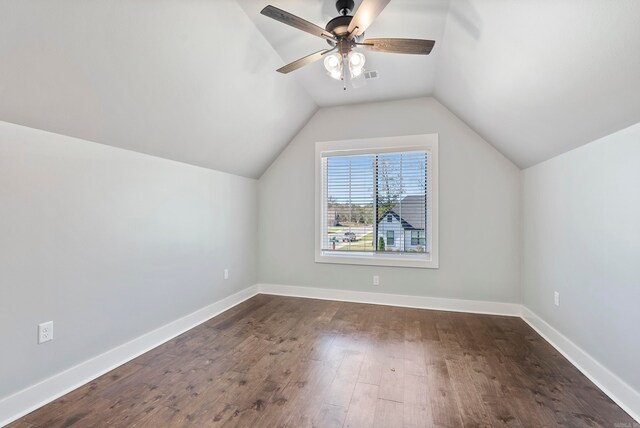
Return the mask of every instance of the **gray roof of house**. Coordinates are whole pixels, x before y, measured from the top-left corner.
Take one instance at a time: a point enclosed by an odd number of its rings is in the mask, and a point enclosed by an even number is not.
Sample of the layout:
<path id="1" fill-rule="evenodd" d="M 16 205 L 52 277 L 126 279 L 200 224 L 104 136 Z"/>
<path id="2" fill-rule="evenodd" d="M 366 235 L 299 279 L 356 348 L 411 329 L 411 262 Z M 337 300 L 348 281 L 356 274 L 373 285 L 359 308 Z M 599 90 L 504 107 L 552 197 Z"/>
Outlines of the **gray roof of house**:
<path id="1" fill-rule="evenodd" d="M 425 220 L 425 197 L 422 195 L 411 195 L 404 198 L 390 210 L 387 214 L 393 212 L 400 221 L 404 229 L 424 229 Z"/>

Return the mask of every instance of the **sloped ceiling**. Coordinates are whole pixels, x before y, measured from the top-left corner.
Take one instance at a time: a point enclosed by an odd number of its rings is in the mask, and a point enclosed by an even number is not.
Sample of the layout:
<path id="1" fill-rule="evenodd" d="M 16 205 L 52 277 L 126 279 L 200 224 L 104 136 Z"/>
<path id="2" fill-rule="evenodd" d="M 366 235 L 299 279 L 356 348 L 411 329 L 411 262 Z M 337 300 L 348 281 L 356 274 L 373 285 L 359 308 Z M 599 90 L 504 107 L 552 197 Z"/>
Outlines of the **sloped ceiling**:
<path id="1" fill-rule="evenodd" d="M 321 25 L 337 15 L 333 0 L 55 0 L 0 0 L 0 120 L 91 140 L 250 177 L 258 177 L 319 106 L 336 105 L 433 95 L 521 168 L 527 167 L 640 121 L 640 1 L 636 0 L 393 0 L 366 33 L 370 37 L 417 37 L 437 40 L 430 57 L 367 53 L 367 69 L 380 72 L 380 77 L 361 88 L 343 91 L 340 83 L 327 77 L 320 62 L 285 76 L 274 71 L 283 64 L 325 47 L 325 42 L 258 14 L 268 2 Z"/>
<path id="2" fill-rule="evenodd" d="M 258 177 L 318 108 L 295 80 L 282 78 L 273 71 L 282 61 L 234 0 L 172 0 L 0 0 L 0 120 L 94 141 L 250 177 Z"/>
<path id="3" fill-rule="evenodd" d="M 570 0 L 550 1 L 528 0 L 452 0 L 446 30 L 441 46 L 435 85 L 435 96 L 522 169 L 636 123 L 640 121 L 640 0 Z"/>

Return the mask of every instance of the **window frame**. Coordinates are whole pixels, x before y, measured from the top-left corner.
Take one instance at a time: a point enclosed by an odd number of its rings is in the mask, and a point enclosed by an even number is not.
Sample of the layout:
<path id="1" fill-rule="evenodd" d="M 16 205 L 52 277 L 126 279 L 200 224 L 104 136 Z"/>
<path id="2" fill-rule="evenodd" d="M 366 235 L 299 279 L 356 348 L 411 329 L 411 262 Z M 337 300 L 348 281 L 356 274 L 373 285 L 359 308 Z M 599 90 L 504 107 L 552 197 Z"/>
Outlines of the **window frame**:
<path id="1" fill-rule="evenodd" d="M 423 268 L 432 268 L 437 269 L 439 265 L 438 252 L 438 134 L 424 134 L 418 135 L 321 142 L 315 144 L 315 263 L 326 263 Z M 326 221 L 326 196 L 323 188 L 322 159 L 328 155 L 358 155 L 409 152 L 410 151 L 428 151 L 427 162 L 427 220 L 425 234 L 425 241 L 428 245 L 427 252 L 421 253 L 365 252 L 339 253 L 321 249 L 322 235 Z"/>

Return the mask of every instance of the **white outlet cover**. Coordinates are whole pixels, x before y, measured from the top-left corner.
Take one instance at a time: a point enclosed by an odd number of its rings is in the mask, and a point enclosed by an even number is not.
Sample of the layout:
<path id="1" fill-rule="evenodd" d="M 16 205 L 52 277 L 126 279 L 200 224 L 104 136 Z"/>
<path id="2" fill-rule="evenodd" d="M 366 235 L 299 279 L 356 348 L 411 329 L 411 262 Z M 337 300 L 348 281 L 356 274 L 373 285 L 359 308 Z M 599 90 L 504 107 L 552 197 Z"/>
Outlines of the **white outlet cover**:
<path id="1" fill-rule="evenodd" d="M 554 304 L 557 306 L 559 306 L 560 301 L 559 292 L 555 291 L 557 292 L 554 292 Z"/>
<path id="2" fill-rule="evenodd" d="M 373 284 L 374 286 L 378 286 L 380 283 L 379 276 L 375 275 L 374 277 L 373 275 Z"/>
<path id="3" fill-rule="evenodd" d="M 38 325 L 38 343 L 41 344 L 53 340 L 53 320 L 48 322 L 42 323 Z"/>
<path id="4" fill-rule="evenodd" d="M 223 274 L 224 280 L 229 279 L 229 271 L 228 269 L 224 269 Z"/>

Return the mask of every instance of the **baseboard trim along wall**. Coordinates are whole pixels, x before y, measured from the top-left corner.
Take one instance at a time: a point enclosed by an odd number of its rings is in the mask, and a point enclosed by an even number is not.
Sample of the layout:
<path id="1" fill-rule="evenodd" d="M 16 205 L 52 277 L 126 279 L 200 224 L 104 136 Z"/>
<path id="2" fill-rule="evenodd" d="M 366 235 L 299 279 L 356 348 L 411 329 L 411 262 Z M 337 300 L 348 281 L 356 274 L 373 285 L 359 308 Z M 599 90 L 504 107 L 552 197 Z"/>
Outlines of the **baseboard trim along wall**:
<path id="1" fill-rule="evenodd" d="M 609 397 L 635 420 L 640 424 L 640 393 L 627 384 L 615 374 L 610 371 L 582 349 L 532 311 L 523 305 L 521 317 L 528 324 L 549 343 Z"/>
<path id="2" fill-rule="evenodd" d="M 40 382 L 5 398 L 0 401 L 0 427 L 8 424 L 42 406 L 116 368 L 121 365 L 191 329 L 219 314 L 256 295 L 258 287 L 254 285 L 247 288 L 145 334 L 95 357 L 79 364 Z"/>
<path id="3" fill-rule="evenodd" d="M 1 400 L 0 405 L 0 426 L 6 425 L 65 394 L 83 385 L 217 315 L 258 294 L 266 294 L 404 307 L 520 317 L 526 322 L 627 413 L 640 423 L 640 394 L 529 309 L 519 304 L 390 294 L 271 284 L 257 284 L 243 290 L 128 342 Z"/>
<path id="4" fill-rule="evenodd" d="M 425 309 L 484 314 L 512 316 L 520 316 L 520 304 L 512 303 L 467 300 L 420 296 L 404 295 L 370 292 L 353 291 L 333 289 L 271 284 L 258 284 L 258 293 L 267 294 L 340 301 Z"/>

